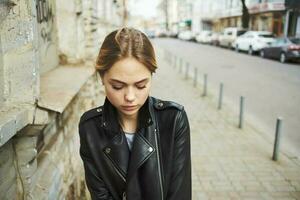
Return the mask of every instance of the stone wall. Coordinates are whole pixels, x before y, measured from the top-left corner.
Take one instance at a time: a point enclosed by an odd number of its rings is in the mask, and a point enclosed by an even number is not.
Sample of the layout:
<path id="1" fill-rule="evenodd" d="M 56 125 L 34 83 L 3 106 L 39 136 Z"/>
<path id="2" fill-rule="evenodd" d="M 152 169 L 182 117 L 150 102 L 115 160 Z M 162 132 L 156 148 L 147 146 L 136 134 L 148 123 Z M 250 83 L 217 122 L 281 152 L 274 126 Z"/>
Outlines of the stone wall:
<path id="1" fill-rule="evenodd" d="M 88 199 L 89 196 L 85 187 L 83 168 L 82 162 L 79 156 L 79 145 L 78 124 L 79 118 L 83 112 L 91 108 L 99 106 L 104 97 L 101 91 L 100 85 L 95 76 L 91 76 L 67 107 L 62 114 L 54 112 L 48 111 L 48 123 L 44 124 L 28 125 L 20 131 L 8 142 L 0 148 L 0 199 Z"/>
<path id="2" fill-rule="evenodd" d="M 2 11 L 7 11 L 7 15 L 1 19 L 0 37 L 1 43 L 2 65 L 0 65 L 1 71 L 3 72 L 2 77 L 0 77 L 2 84 L 1 85 L 3 92 L 3 99 L 6 103 L 13 102 L 26 102 L 33 103 L 38 93 L 38 57 L 37 51 L 38 45 L 38 41 L 34 38 L 37 38 L 37 24 L 35 21 L 35 6 L 32 1 L 17 1 L 19 2 L 4 1 L 4 3 L 1 2 Z M 26 82 L 28 84 L 22 84 Z M 0 102 L 1 105 L 4 102 Z"/>
<path id="3" fill-rule="evenodd" d="M 120 21 L 115 11 L 120 8 L 111 0 L 74 0 L 70 1 L 46 0 L 1 0 L 0 5 L 0 120 L 0 199 L 6 200 L 21 199 L 48 199 L 52 200 L 63 199 L 90 199 L 85 185 L 83 167 L 79 154 L 79 143 L 78 126 L 79 118 L 84 111 L 102 105 L 104 98 L 100 82 L 95 75 L 93 67 L 101 42 L 106 34 L 118 26 Z"/>
<path id="4" fill-rule="evenodd" d="M 57 47 L 58 43 L 57 34 L 57 25 L 56 27 L 57 19 L 57 14 L 55 0 L 35 0 L 35 6 L 34 13 L 36 13 L 36 18 L 33 20 L 36 20 L 38 45 L 39 61 L 39 68 L 40 75 L 50 70 L 55 68 L 58 64 L 59 59 L 58 58 L 58 52 Z"/>

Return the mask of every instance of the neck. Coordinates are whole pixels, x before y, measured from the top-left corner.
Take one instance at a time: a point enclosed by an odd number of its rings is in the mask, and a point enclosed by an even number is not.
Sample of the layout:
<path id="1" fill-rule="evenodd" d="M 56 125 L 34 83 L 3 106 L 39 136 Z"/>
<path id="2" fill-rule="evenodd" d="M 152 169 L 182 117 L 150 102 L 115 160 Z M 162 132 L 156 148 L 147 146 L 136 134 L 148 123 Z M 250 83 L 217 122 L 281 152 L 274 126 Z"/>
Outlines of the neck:
<path id="1" fill-rule="evenodd" d="M 137 114 L 133 116 L 125 116 L 120 113 L 119 114 L 119 118 L 120 124 L 123 130 L 123 131 L 128 132 L 132 132 L 130 133 L 136 132 L 138 120 L 138 116 Z"/>

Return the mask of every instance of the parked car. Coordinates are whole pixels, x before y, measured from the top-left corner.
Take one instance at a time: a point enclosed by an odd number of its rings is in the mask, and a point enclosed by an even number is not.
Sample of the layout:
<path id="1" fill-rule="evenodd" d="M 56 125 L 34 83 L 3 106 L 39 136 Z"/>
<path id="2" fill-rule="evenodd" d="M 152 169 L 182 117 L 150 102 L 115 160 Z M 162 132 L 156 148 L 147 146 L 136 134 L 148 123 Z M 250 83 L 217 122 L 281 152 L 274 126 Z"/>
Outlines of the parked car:
<path id="1" fill-rule="evenodd" d="M 171 31 L 170 36 L 168 37 L 177 38 L 178 36 L 178 32 L 174 31 Z"/>
<path id="2" fill-rule="evenodd" d="M 300 61 L 300 38 L 293 38 L 284 37 L 280 38 L 277 38 L 270 46 L 262 48 L 260 52 L 260 56 L 262 57 L 269 58 L 279 59 L 280 62 L 284 63 L 288 61 L 293 60 Z"/>
<path id="3" fill-rule="evenodd" d="M 209 41 L 210 39 L 210 44 L 212 45 L 219 46 L 219 39 L 220 33 L 216 32 L 213 32 L 211 35 Z"/>
<path id="4" fill-rule="evenodd" d="M 207 30 L 203 30 L 205 31 L 202 31 L 195 37 L 196 41 L 202 43 L 207 44 L 211 42 L 211 38 L 210 36 L 212 35 L 212 31 Z"/>
<path id="5" fill-rule="evenodd" d="M 194 40 L 194 37 L 192 31 L 188 30 L 183 31 L 179 32 L 178 37 L 179 39 L 183 40 L 190 41 Z"/>
<path id="6" fill-rule="evenodd" d="M 167 37 L 167 31 L 163 30 L 157 30 L 155 34 L 155 37 L 161 37 L 159 38 Z"/>
<path id="7" fill-rule="evenodd" d="M 237 37 L 245 33 L 247 30 L 237 27 L 227 27 L 229 28 L 225 28 L 223 32 L 220 34 L 219 39 L 219 45 L 223 47 L 232 48 L 232 45 L 234 41 L 235 41 Z"/>
<path id="8" fill-rule="evenodd" d="M 155 38 L 155 30 L 145 30 L 145 34 L 150 38 Z"/>
<path id="9" fill-rule="evenodd" d="M 275 36 L 271 32 L 265 31 L 247 31 L 246 33 L 238 37 L 233 44 L 233 46 L 238 53 L 239 50 L 246 51 L 251 55 L 255 52 L 259 52 L 262 48 L 266 47 L 273 43 L 275 40 Z"/>

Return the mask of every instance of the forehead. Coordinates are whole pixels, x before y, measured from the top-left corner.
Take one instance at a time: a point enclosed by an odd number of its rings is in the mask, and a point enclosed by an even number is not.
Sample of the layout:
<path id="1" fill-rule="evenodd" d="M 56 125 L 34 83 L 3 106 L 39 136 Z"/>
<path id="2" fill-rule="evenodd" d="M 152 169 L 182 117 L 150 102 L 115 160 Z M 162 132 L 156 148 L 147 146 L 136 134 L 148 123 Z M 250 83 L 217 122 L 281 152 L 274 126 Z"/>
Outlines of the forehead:
<path id="1" fill-rule="evenodd" d="M 138 61 L 134 58 L 125 58 L 115 63 L 104 75 L 105 78 L 110 79 L 115 79 L 119 80 L 123 82 L 136 82 L 145 78 L 150 78 L 151 74 L 150 70 L 144 65 L 140 62 Z"/>

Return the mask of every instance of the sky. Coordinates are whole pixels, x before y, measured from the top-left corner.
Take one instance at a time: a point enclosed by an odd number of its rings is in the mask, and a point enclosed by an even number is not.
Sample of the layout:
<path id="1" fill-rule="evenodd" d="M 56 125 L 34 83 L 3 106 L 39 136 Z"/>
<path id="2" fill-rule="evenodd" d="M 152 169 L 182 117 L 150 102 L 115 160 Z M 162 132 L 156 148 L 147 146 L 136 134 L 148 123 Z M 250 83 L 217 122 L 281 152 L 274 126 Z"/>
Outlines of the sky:
<path id="1" fill-rule="evenodd" d="M 157 6 L 159 2 L 159 0 L 129 0 L 129 12 L 133 15 L 140 15 L 148 19 L 155 16 L 157 12 L 156 9 Z"/>

